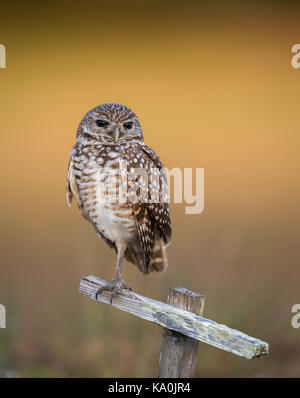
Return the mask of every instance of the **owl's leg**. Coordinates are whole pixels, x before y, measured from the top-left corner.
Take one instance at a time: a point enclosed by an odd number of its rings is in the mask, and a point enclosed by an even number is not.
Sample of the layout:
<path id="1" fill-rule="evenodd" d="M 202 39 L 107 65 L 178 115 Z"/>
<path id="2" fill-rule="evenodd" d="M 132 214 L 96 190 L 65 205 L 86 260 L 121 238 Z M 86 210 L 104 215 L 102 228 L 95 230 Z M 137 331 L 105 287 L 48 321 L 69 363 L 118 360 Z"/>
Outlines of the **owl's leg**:
<path id="1" fill-rule="evenodd" d="M 111 291 L 110 302 L 111 305 L 114 297 L 120 290 L 125 289 L 131 290 L 131 288 L 129 284 L 125 282 L 122 278 L 122 266 L 124 255 L 126 249 L 126 245 L 122 243 L 122 244 L 117 245 L 118 256 L 117 257 L 116 278 L 114 279 L 110 282 L 98 289 L 96 293 L 96 301 L 99 293 L 100 294 L 104 291 L 106 290 Z"/>

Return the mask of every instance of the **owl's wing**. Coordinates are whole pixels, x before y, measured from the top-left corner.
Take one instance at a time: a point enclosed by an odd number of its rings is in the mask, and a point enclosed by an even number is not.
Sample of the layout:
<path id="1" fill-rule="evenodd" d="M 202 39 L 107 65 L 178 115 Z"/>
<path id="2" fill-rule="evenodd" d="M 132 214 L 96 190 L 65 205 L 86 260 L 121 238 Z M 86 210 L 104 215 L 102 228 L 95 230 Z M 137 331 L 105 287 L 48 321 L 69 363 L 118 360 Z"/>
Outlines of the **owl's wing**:
<path id="1" fill-rule="evenodd" d="M 159 200 L 149 204 L 149 210 L 151 215 L 154 219 L 160 235 L 163 239 L 166 247 L 171 243 L 172 232 L 170 215 L 169 206 L 169 195 L 168 184 L 166 175 L 164 167 L 160 159 L 156 153 L 152 149 L 145 145 L 141 145 L 142 151 L 151 159 L 153 164 L 150 166 L 159 170 Z M 150 186 L 150 191 L 152 188 Z"/>
<path id="2" fill-rule="evenodd" d="M 144 263 L 140 265 L 143 273 L 148 273 L 148 266 L 150 262 L 151 255 L 155 241 L 153 221 L 149 215 L 148 207 L 146 203 L 137 202 L 132 204 L 132 207 L 135 218 L 137 228 L 144 255 Z"/>
<path id="3" fill-rule="evenodd" d="M 66 184 L 66 197 L 69 208 L 71 205 L 73 195 L 80 209 L 82 209 L 82 202 L 80 198 L 79 191 L 75 176 L 73 172 L 73 164 L 72 157 L 71 157 L 69 162 L 67 179 Z"/>
<path id="4" fill-rule="evenodd" d="M 71 172 L 71 161 L 70 159 L 68 167 L 68 171 L 66 183 L 66 197 L 67 203 L 70 208 L 71 204 L 73 198 L 73 194 L 71 188 L 71 177 L 72 179 Z"/>
<path id="5" fill-rule="evenodd" d="M 129 169 L 142 168 L 146 175 L 131 175 L 131 169 L 128 174 L 130 186 L 135 185 L 140 191 L 140 198 L 134 203 L 131 199 L 131 204 L 135 218 L 138 232 L 144 255 L 144 264 L 141 266 L 142 272 L 147 273 L 154 269 L 159 270 L 165 269 L 166 265 L 165 258 L 162 260 L 163 255 L 161 254 L 165 247 L 169 245 L 171 241 L 171 224 L 168 201 L 168 186 L 166 177 L 163 166 L 159 158 L 152 149 L 142 144 L 138 144 L 138 148 L 132 148 L 134 157 L 129 156 Z M 141 191 L 144 191 L 147 200 L 142 200 Z M 153 181 L 153 171 L 157 172 L 156 182 Z M 154 257 L 157 259 L 156 264 L 154 264 Z M 162 263 L 161 266 L 158 261 L 160 259 Z M 146 177 L 147 181 L 143 178 Z"/>

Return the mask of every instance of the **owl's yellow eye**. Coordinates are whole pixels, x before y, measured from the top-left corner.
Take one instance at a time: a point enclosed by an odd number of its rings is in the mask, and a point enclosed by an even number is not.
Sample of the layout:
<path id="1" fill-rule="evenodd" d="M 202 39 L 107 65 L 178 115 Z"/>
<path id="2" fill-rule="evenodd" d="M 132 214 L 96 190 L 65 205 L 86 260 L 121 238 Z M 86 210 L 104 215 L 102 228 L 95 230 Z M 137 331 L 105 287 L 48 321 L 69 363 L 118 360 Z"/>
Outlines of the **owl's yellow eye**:
<path id="1" fill-rule="evenodd" d="M 124 127 L 127 129 L 131 129 L 133 124 L 133 122 L 126 122 L 125 124 L 124 122 Z"/>
<path id="2" fill-rule="evenodd" d="M 98 127 L 107 127 L 109 124 L 107 121 L 98 119 L 97 121 L 96 119 L 96 123 Z"/>

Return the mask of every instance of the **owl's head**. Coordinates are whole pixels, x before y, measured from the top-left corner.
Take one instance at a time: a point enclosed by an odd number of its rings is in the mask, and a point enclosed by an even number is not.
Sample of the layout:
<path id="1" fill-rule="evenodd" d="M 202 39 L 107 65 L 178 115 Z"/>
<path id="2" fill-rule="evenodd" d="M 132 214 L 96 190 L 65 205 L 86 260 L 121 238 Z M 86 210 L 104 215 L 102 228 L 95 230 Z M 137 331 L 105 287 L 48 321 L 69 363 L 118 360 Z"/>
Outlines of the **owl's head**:
<path id="1" fill-rule="evenodd" d="M 85 115 L 80 124 L 77 131 L 77 138 L 78 138 L 92 142 L 98 142 L 104 144 L 109 144 L 124 143 L 133 140 L 138 140 L 143 141 L 143 136 L 141 127 L 138 119 L 134 112 L 124 105 L 110 103 L 97 106 L 91 110 Z"/>

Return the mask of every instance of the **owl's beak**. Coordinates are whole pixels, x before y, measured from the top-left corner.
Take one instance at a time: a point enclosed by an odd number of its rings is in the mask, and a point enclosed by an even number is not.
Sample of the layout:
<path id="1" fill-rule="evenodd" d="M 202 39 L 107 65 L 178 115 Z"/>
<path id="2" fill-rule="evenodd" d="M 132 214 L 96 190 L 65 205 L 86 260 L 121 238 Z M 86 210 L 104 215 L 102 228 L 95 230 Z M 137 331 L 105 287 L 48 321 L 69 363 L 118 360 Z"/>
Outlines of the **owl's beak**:
<path id="1" fill-rule="evenodd" d="M 114 139 L 116 144 L 118 142 L 120 130 L 119 131 L 119 127 L 115 127 L 113 133 Z"/>

